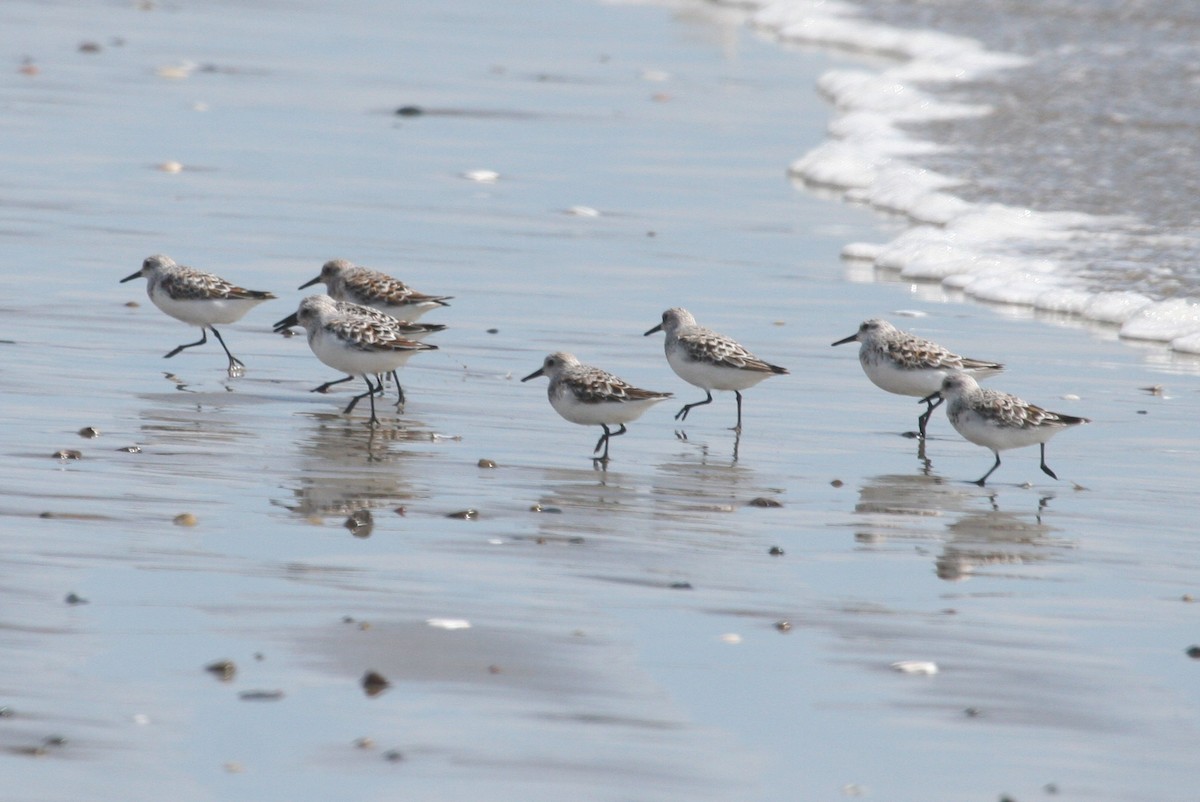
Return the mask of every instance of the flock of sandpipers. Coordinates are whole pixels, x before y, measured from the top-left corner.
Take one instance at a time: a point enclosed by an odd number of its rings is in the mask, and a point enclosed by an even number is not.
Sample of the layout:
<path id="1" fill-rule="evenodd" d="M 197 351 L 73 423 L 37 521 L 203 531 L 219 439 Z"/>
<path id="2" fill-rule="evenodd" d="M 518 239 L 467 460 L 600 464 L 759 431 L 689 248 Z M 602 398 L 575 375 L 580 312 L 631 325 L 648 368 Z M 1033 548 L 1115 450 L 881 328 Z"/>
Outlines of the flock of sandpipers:
<path id="1" fill-rule="evenodd" d="M 416 322 L 424 313 L 447 304 L 451 297 L 420 294 L 393 277 L 340 259 L 325 263 L 318 276 L 300 286 L 300 290 L 322 282 L 328 294 L 304 297 L 296 312 L 274 324 L 278 333 L 296 325 L 305 328 L 310 349 L 323 364 L 348 375 L 313 388 L 322 393 L 334 385 L 362 377 L 368 390 L 353 397 L 343 413 L 348 415 L 364 397 L 371 402 L 370 426 L 379 426 L 374 399 L 384 394 L 384 377 L 391 374 L 397 389 L 397 407 L 405 402 L 396 371 L 416 353 L 437 348 L 420 340 L 446 326 Z M 950 423 L 966 440 L 992 450 L 996 459 L 992 467 L 975 483 L 982 486 L 1000 464 L 999 451 L 1038 444 L 1041 449 L 1041 470 L 1057 479 L 1045 461 L 1045 443 L 1058 432 L 1089 419 L 1044 410 L 1009 394 L 981 388 L 976 381 L 1004 370 L 1001 364 L 962 357 L 935 343 L 899 330 L 881 318 L 863 322 L 856 333 L 832 344 L 860 342 L 860 365 L 873 383 L 890 393 L 918 397 L 928 406 L 918 419 L 918 437 L 924 439 L 930 414 L 945 399 Z M 700 326 L 686 309 L 672 307 L 646 335 L 664 332 L 666 360 L 679 378 L 705 391 L 706 399 L 684 405 L 674 417 L 684 421 L 693 408 L 712 403 L 714 390 L 735 392 L 737 407 L 736 433 L 742 429 L 742 391 L 789 370 L 759 359 L 734 339 Z M 592 458 L 604 466 L 609 460 L 609 439 L 626 433 L 626 425 L 673 394 L 637 388 L 606 371 L 583 364 L 568 352 L 548 354 L 541 367 L 521 380 L 549 377 L 548 398 L 554 409 L 569 422 L 603 428 Z M 141 269 L 120 281 L 146 277 L 148 297 L 169 316 L 201 328 L 201 340 L 176 347 L 165 358 L 206 342 L 211 330 L 229 357 L 229 375 L 241 375 L 245 365 L 232 354 L 215 326 L 235 323 L 257 304 L 276 298 L 272 293 L 241 288 L 211 273 L 178 264 L 165 255 L 146 257 Z"/>

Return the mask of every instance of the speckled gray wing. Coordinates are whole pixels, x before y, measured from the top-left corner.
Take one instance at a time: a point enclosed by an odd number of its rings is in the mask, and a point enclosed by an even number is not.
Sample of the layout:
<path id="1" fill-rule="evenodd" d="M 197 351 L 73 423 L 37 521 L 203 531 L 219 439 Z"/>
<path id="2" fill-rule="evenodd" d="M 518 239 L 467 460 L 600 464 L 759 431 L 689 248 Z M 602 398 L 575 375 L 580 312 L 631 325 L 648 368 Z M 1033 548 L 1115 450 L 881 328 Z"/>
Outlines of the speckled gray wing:
<path id="1" fill-rule="evenodd" d="M 912 335 L 904 335 L 882 344 L 892 361 L 911 369 L 952 369 L 963 370 L 988 366 L 999 367 L 990 363 L 966 359 L 931 341 Z"/>
<path id="2" fill-rule="evenodd" d="M 770 373 L 787 373 L 786 369 L 766 362 L 756 357 L 743 346 L 730 338 L 705 329 L 681 334 L 676 339 L 693 361 L 714 365 Z"/>
<path id="3" fill-rule="evenodd" d="M 409 287 L 402 281 L 378 272 L 364 268 L 357 268 L 342 275 L 342 280 L 347 291 L 358 297 L 372 302 L 393 305 L 413 304 L 422 302 L 441 303 L 451 297 L 427 295 L 416 291 Z"/>
<path id="4" fill-rule="evenodd" d="M 363 316 L 357 317 L 342 317 L 325 323 L 325 328 L 351 346 L 364 350 L 399 350 L 406 351 L 435 350 L 437 346 L 427 344 L 406 339 L 397 327 L 384 321 Z"/>
<path id="5" fill-rule="evenodd" d="M 178 300 L 242 299 L 267 299 L 275 297 L 268 292 L 248 290 L 235 285 L 211 273 L 181 266 L 163 274 L 159 281 L 160 287 L 172 298 Z"/>
<path id="6" fill-rule="evenodd" d="M 671 393 L 651 391 L 635 387 L 612 374 L 597 368 L 586 367 L 581 370 L 573 371 L 561 380 L 570 388 L 576 399 L 582 403 L 599 403 L 633 401 L 672 397 Z"/>
<path id="7" fill-rule="evenodd" d="M 993 390 L 981 390 L 978 396 L 970 405 L 973 409 L 1002 427 L 1020 429 L 1059 425 L 1064 426 L 1087 422 L 1087 419 L 1049 411 L 1024 401 L 1017 396 Z"/>

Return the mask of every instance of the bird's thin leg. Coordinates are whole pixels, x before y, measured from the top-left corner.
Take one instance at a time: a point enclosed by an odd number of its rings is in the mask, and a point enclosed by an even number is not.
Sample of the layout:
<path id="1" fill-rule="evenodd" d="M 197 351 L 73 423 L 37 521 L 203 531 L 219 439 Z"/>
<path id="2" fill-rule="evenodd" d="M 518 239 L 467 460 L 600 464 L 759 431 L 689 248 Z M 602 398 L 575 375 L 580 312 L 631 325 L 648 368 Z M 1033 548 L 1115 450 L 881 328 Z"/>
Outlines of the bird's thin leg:
<path id="1" fill-rule="evenodd" d="M 1056 474 L 1048 467 L 1045 461 L 1045 443 L 1040 443 L 1041 451 L 1041 461 L 1040 466 L 1043 472 L 1057 480 L 1058 478 Z"/>
<path id="2" fill-rule="evenodd" d="M 370 396 L 372 399 L 372 406 L 375 393 L 382 389 L 372 385 L 368 376 L 364 375 L 363 377 L 369 388 L 368 392 L 357 395 L 353 397 L 347 407 L 344 409 L 343 414 L 349 414 L 362 398 Z"/>
<path id="3" fill-rule="evenodd" d="M 973 482 L 981 487 L 983 487 L 987 478 L 1000 466 L 1001 462 L 999 452 L 995 451 L 996 460 L 992 468 L 979 479 Z"/>
<path id="4" fill-rule="evenodd" d="M 594 457 L 597 461 L 606 462 L 609 460 L 609 438 L 619 436 L 626 433 L 627 429 L 624 424 L 620 424 L 620 429 L 615 432 L 611 432 L 606 424 L 601 424 L 605 432 L 598 441 L 593 453 L 598 452 L 603 445 L 604 451 L 600 457 Z"/>
<path id="5" fill-rule="evenodd" d="M 397 397 L 396 408 L 401 410 L 405 405 L 405 395 L 402 387 L 399 381 L 397 371 L 393 370 L 390 374 L 397 388 Z"/>
<path id="6" fill-rule="evenodd" d="M 711 392 L 706 390 L 706 399 L 703 401 L 685 405 L 675 416 L 675 420 L 680 421 L 686 420 L 688 414 L 692 408 L 711 403 L 713 399 Z"/>
<path id="7" fill-rule="evenodd" d="M 222 337 L 215 327 L 209 326 L 225 351 L 229 359 L 229 373 L 235 373 L 245 368 L 244 363 L 233 356 L 224 342 Z"/>
<path id="8" fill-rule="evenodd" d="M 928 421 L 933 411 L 944 401 L 944 397 L 938 396 L 936 402 L 928 399 L 926 402 L 928 406 L 926 411 L 919 417 L 919 439 L 924 440 L 926 437 L 926 430 Z"/>
<path id="9" fill-rule="evenodd" d="M 733 431 L 740 435 L 742 428 L 742 396 L 740 392 L 735 390 L 736 403 L 737 409 L 737 422 L 735 427 L 731 427 Z"/>
<path id="10" fill-rule="evenodd" d="M 329 381 L 309 391 L 314 392 L 324 393 L 328 392 L 329 388 L 335 385 L 351 381 L 355 378 L 353 375 L 349 375 L 341 379 Z"/>
<path id="11" fill-rule="evenodd" d="M 207 332 L 206 328 L 202 327 L 202 336 L 200 340 L 196 342 L 178 346 L 168 353 L 164 355 L 164 358 L 170 358 L 176 355 L 185 349 L 205 344 L 207 341 Z"/>

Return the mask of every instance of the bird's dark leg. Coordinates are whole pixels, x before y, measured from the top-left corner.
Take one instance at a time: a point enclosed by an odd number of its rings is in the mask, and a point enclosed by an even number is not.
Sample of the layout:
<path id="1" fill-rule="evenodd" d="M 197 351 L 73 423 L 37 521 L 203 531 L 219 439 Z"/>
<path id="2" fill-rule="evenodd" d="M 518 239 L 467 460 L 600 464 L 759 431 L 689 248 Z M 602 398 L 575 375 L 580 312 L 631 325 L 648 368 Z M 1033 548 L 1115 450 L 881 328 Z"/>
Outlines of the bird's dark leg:
<path id="1" fill-rule="evenodd" d="M 397 371 L 393 370 L 390 374 L 397 388 L 397 397 L 396 408 L 399 409 L 403 408 L 405 404 L 405 395 L 402 387 L 398 379 Z"/>
<path id="2" fill-rule="evenodd" d="M 222 337 L 215 327 L 209 326 L 225 351 L 229 359 L 229 366 L 228 371 L 232 374 L 241 372 L 245 367 L 243 363 L 235 357 L 231 353 L 224 342 Z"/>
<path id="3" fill-rule="evenodd" d="M 202 336 L 200 340 L 193 343 L 181 345 L 164 355 L 164 358 L 170 358 L 176 355 L 185 349 L 205 344 L 207 341 L 207 332 L 206 328 L 202 327 Z"/>
<path id="4" fill-rule="evenodd" d="M 742 396 L 740 392 L 735 390 L 736 403 L 737 409 L 737 421 L 736 426 L 731 429 L 733 431 L 740 435 L 742 428 Z"/>
<path id="5" fill-rule="evenodd" d="M 692 408 L 711 403 L 713 399 L 711 392 L 706 390 L 706 399 L 703 401 L 685 405 L 675 416 L 675 420 L 679 421 L 686 420 L 688 414 Z"/>
<path id="6" fill-rule="evenodd" d="M 604 433 L 600 438 L 597 443 L 593 453 L 599 452 L 602 446 L 605 452 L 599 457 L 593 457 L 598 461 L 605 462 L 609 461 L 608 450 L 609 439 L 626 433 L 627 429 L 624 424 L 620 424 L 620 429 L 615 432 L 611 432 L 606 424 L 601 424 L 604 431 Z"/>
<path id="7" fill-rule="evenodd" d="M 1041 451 L 1041 461 L 1040 466 L 1043 472 L 1057 480 L 1058 478 L 1056 474 L 1048 467 L 1045 461 L 1045 443 L 1040 443 Z"/>
<path id="8" fill-rule="evenodd" d="M 939 395 L 936 401 L 926 400 L 928 406 L 926 411 L 919 417 L 919 439 L 924 440 L 926 437 L 926 430 L 928 421 L 932 413 L 945 399 Z"/>
<path id="9" fill-rule="evenodd" d="M 995 462 L 991 469 L 982 477 L 974 482 L 981 487 L 983 487 L 987 478 L 1000 466 L 1001 462 L 998 450 L 994 451 L 996 458 Z"/>
<path id="10" fill-rule="evenodd" d="M 370 397 L 372 410 L 371 425 L 378 425 L 378 420 L 375 414 L 374 405 L 374 398 L 375 394 L 382 391 L 382 383 L 377 387 L 371 384 L 369 376 L 365 375 L 363 377 L 368 387 L 368 391 L 353 397 L 347 407 L 344 409 L 343 414 L 349 414 L 363 397 Z"/>
<path id="11" fill-rule="evenodd" d="M 314 392 L 324 393 L 328 392 L 329 388 L 335 385 L 351 381 L 355 378 L 353 375 L 349 375 L 341 379 L 329 381 L 309 391 Z"/>

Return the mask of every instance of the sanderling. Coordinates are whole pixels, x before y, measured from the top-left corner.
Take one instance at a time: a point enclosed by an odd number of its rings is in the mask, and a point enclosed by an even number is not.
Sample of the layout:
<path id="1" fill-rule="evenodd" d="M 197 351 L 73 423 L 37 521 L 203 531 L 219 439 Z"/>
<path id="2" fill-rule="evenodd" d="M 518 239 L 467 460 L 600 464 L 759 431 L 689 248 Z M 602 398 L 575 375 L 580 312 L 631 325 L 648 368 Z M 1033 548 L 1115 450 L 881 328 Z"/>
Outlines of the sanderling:
<path id="1" fill-rule="evenodd" d="M 922 398 L 936 398 L 919 417 L 917 438 L 924 439 L 929 418 L 941 399 L 937 394 L 945 377 L 951 372 L 961 371 L 977 378 L 985 378 L 1004 370 L 1004 365 L 960 356 L 931 341 L 900 330 L 883 319 L 871 319 L 862 323 L 855 334 L 832 343 L 835 346 L 856 341 L 861 343 L 859 358 L 864 372 L 875 385 L 891 393 Z"/>
<path id="2" fill-rule="evenodd" d="M 120 280 L 122 284 L 142 276 L 148 278 L 147 295 L 157 307 L 172 317 L 202 329 L 202 338 L 197 342 L 181 345 L 164 355 L 166 359 L 172 357 L 185 349 L 207 343 L 207 330 L 212 330 L 229 358 L 229 375 L 241 375 L 245 365 L 232 355 L 214 324 L 231 324 L 240 320 L 253 306 L 277 297 L 269 292 L 248 290 L 237 286 L 213 274 L 178 264 L 165 255 L 156 254 L 145 259 L 140 270 Z"/>
<path id="3" fill-rule="evenodd" d="M 666 332 L 665 351 L 667 360 L 676 374 L 687 382 L 706 391 L 706 400 L 686 405 L 675 415 L 675 420 L 685 420 L 693 407 L 712 403 L 712 390 L 734 391 L 737 401 L 737 424 L 732 430 L 741 433 L 742 391 L 773 375 L 787 374 L 788 370 L 757 358 L 735 340 L 697 325 L 693 316 L 684 308 L 671 308 L 662 313 L 662 322 L 645 332 L 645 336 L 661 331 Z"/>
<path id="4" fill-rule="evenodd" d="M 347 301 L 335 301 L 335 307 L 340 314 L 358 315 L 376 319 L 399 333 L 401 337 L 415 341 L 420 341 L 431 334 L 445 330 L 447 326 L 443 324 L 431 324 L 413 323 L 397 319 L 372 307 L 362 305 Z M 274 331 L 278 333 L 299 325 L 297 312 L 274 324 Z M 355 376 L 349 375 L 344 378 L 327 382 L 313 389 L 312 392 L 326 393 L 332 386 L 354 380 Z M 403 407 L 405 400 L 403 389 L 399 382 L 397 372 L 393 370 L 390 374 L 396 386 L 398 395 L 396 404 L 397 408 Z"/>
<path id="5" fill-rule="evenodd" d="M 323 295 L 313 295 L 301 301 L 296 314 L 278 322 L 276 328 L 283 328 L 293 320 L 305 328 L 310 347 L 321 362 L 337 370 L 362 377 L 368 386 L 368 392 L 353 397 L 342 414 L 349 414 L 361 398 L 369 396 L 371 407 L 371 426 L 380 425 L 375 412 L 374 395 L 383 392 L 382 380 L 373 386 L 370 377 L 395 371 L 418 351 L 435 350 L 437 346 L 406 339 L 393 320 L 341 311 L 333 299 Z"/>
<path id="6" fill-rule="evenodd" d="M 398 319 L 412 323 L 429 310 L 441 306 L 448 306 L 447 302 L 452 297 L 427 295 L 415 291 L 399 280 L 377 271 L 357 266 L 345 259 L 326 261 L 317 277 L 301 285 L 300 290 L 318 283 L 325 283 L 329 296 L 337 300 L 348 301 L 378 309 Z"/>
<path id="7" fill-rule="evenodd" d="M 649 407 L 672 396 L 673 394 L 640 389 L 603 370 L 582 364 L 573 354 L 557 352 L 546 356 L 541 367 L 522 379 L 523 383 L 539 376 L 549 376 L 548 397 L 554 409 L 566 420 L 583 425 L 600 425 L 604 432 L 598 441 L 593 453 L 599 452 L 603 446 L 603 454 L 593 459 L 604 464 L 608 461 L 608 442 L 610 438 L 624 434 L 627 430 L 625 424 L 639 418 Z M 609 425 L 620 425 L 619 431 L 610 430 Z"/>
<path id="8" fill-rule="evenodd" d="M 962 372 L 954 372 L 945 377 L 937 394 L 947 400 L 947 416 L 954 428 L 968 441 L 991 449 L 996 457 L 994 466 L 974 483 L 982 487 L 987 479 L 1001 463 L 999 451 L 1039 444 L 1041 449 L 1041 470 L 1053 478 L 1059 478 L 1045 463 L 1045 444 L 1053 436 L 1068 427 L 1090 422 L 1090 419 L 1051 412 L 1030 404 L 1013 395 L 980 387 L 974 377 Z"/>

